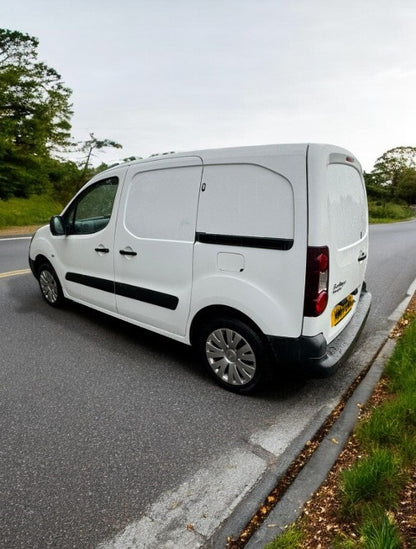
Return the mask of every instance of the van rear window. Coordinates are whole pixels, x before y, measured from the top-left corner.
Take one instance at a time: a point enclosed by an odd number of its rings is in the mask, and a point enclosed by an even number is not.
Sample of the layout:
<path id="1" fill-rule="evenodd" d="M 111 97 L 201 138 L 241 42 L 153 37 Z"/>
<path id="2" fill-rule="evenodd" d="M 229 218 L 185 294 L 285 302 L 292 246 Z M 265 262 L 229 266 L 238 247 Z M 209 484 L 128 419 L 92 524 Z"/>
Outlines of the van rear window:
<path id="1" fill-rule="evenodd" d="M 359 173 L 355 168 L 342 164 L 330 164 L 328 167 L 328 188 L 329 216 L 331 228 L 331 233 L 335 239 L 337 249 L 343 249 L 355 243 L 363 238 L 366 234 L 367 220 L 367 205 L 364 184 Z"/>

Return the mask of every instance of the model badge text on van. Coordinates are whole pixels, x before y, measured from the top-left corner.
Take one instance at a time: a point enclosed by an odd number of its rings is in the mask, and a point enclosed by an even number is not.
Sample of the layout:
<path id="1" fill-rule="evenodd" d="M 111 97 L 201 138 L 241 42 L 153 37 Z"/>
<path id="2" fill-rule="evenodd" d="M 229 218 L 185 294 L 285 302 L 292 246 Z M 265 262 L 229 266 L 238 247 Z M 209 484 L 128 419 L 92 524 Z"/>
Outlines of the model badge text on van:
<path id="1" fill-rule="evenodd" d="M 297 144 L 259 146 L 178 153 L 121 164 L 97 175 L 82 188 L 59 216 L 53 216 L 49 225 L 38 230 L 31 241 L 29 262 L 44 297 L 51 306 L 59 306 L 67 298 L 187 344 L 195 345 L 208 371 L 220 385 L 236 392 L 252 392 L 270 371 L 278 376 L 279 364 L 299 365 L 316 375 L 328 374 L 336 369 L 353 344 L 368 314 L 371 298 L 364 281 L 368 254 L 368 222 L 366 194 L 360 164 L 349 151 L 331 145 Z"/>

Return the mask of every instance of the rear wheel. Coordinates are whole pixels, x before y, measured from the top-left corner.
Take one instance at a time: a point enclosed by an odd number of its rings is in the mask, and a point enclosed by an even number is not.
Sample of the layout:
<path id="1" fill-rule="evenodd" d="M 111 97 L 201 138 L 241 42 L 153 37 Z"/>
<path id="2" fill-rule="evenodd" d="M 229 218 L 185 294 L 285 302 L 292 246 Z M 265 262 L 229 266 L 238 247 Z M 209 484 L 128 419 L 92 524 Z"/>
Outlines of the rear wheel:
<path id="1" fill-rule="evenodd" d="M 38 270 L 38 277 L 40 289 L 43 297 L 50 306 L 58 307 L 62 305 L 64 301 L 64 297 L 60 283 L 55 271 L 49 263 L 43 263 Z"/>
<path id="2" fill-rule="evenodd" d="M 244 394 L 252 393 L 264 378 L 268 365 L 268 356 L 264 345 L 258 333 L 250 326 L 239 319 L 225 317 L 210 320 L 201 327 L 197 344 L 200 357 L 206 369 L 219 385 L 231 391 Z"/>

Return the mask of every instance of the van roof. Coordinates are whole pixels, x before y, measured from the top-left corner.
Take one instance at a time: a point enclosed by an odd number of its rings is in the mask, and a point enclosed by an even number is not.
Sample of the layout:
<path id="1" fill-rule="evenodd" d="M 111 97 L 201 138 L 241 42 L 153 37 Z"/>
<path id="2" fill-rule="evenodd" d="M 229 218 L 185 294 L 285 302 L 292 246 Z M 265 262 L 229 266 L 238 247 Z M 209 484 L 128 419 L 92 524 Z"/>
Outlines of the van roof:
<path id="1" fill-rule="evenodd" d="M 171 152 L 152 155 L 147 158 L 134 160 L 119 164 L 108 169 L 106 172 L 121 166 L 139 165 L 167 159 L 171 159 L 196 156 L 200 158 L 205 163 L 210 163 L 216 161 L 220 163 L 233 159 L 252 157 L 253 158 L 267 156 L 305 156 L 309 147 L 313 145 L 316 151 L 318 148 L 327 153 L 329 150 L 337 152 L 350 153 L 347 150 L 334 145 L 313 143 L 290 143 L 288 144 L 274 144 L 233 147 L 206 149 L 189 151 Z"/>

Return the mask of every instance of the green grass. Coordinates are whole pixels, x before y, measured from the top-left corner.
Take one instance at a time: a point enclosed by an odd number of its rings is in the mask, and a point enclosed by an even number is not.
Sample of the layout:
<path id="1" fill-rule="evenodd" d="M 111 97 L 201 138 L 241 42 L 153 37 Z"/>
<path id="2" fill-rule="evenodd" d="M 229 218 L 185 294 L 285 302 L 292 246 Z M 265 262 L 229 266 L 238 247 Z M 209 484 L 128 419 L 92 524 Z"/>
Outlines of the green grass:
<path id="1" fill-rule="evenodd" d="M 380 201 L 369 199 L 368 203 L 369 211 L 369 219 L 370 223 L 387 223 L 407 220 L 414 217 L 414 212 L 412 209 L 405 205 L 393 202 Z"/>
<path id="2" fill-rule="evenodd" d="M 386 366 L 385 373 L 389 380 L 389 386 L 391 391 L 406 394 L 415 392 L 416 386 L 416 321 L 413 321 L 408 327 L 403 337 L 399 342 L 392 357 Z"/>
<path id="3" fill-rule="evenodd" d="M 416 446 L 415 442 L 416 432 L 416 393 L 405 392 L 399 395 L 390 402 L 386 402 L 381 406 L 375 409 L 368 421 L 361 423 L 358 427 L 356 432 L 358 440 L 365 451 L 370 452 L 383 447 L 397 454 L 402 454 L 402 459 L 405 466 L 410 464 L 416 462 Z"/>
<path id="4" fill-rule="evenodd" d="M 363 520 L 358 529 L 358 536 L 354 539 L 349 539 L 344 533 L 338 533 L 335 537 L 331 545 L 331 549 L 402 549 L 402 542 L 399 530 L 392 515 L 384 512 L 381 508 L 375 506 L 369 508 L 366 516 Z"/>
<path id="5" fill-rule="evenodd" d="M 4 228 L 12 226 L 18 226 L 35 225 L 47 223 L 52 215 L 57 214 L 62 210 L 62 206 L 49 196 L 43 195 L 35 195 L 27 199 L 21 198 L 12 198 L 8 200 L 0 200 L 0 228 Z"/>
<path id="6" fill-rule="evenodd" d="M 267 545 L 264 549 L 294 549 L 302 547 L 303 540 L 305 536 L 301 529 L 294 524 L 288 527 L 281 535 Z"/>
<path id="7" fill-rule="evenodd" d="M 392 515 L 383 511 L 382 509 L 374 508 L 363 521 L 359 529 L 360 534 L 363 541 L 362 545 L 363 549 L 401 549 L 403 545 L 398 527 L 395 523 Z"/>
<path id="8" fill-rule="evenodd" d="M 404 487 L 408 476 L 403 472 L 401 459 L 387 449 L 376 449 L 367 457 L 359 461 L 350 469 L 343 471 L 341 478 L 341 488 L 340 492 L 342 511 L 344 518 L 355 519 L 361 519 L 365 514 L 369 506 L 376 504 L 381 508 L 396 509 L 398 502 L 398 493 Z"/>

